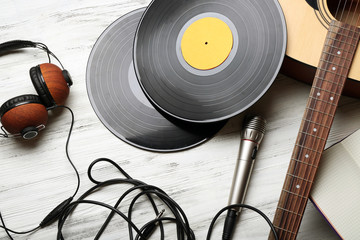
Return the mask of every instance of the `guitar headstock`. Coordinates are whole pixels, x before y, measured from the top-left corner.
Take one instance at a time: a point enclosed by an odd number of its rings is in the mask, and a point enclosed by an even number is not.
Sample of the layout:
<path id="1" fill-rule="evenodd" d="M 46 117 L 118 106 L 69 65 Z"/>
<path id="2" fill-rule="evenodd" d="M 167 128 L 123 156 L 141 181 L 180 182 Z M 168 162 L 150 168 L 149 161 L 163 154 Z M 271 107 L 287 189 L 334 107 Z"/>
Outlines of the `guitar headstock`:
<path id="1" fill-rule="evenodd" d="M 319 19 L 325 27 L 328 27 L 331 21 L 335 20 L 355 26 L 360 26 L 360 0 L 317 0 L 317 4 L 318 10 L 317 15 Z"/>

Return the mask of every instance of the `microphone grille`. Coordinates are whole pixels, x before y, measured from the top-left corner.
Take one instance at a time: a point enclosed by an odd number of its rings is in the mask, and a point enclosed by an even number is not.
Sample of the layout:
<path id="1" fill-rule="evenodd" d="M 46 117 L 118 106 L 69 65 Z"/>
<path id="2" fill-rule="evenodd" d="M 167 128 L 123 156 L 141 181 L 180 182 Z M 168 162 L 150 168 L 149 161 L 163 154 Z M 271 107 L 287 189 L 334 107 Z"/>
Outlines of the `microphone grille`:
<path id="1" fill-rule="evenodd" d="M 246 128 L 256 130 L 264 134 L 265 132 L 266 125 L 266 121 L 263 117 L 259 116 L 250 116 L 245 119 L 243 128 L 245 129 Z"/>

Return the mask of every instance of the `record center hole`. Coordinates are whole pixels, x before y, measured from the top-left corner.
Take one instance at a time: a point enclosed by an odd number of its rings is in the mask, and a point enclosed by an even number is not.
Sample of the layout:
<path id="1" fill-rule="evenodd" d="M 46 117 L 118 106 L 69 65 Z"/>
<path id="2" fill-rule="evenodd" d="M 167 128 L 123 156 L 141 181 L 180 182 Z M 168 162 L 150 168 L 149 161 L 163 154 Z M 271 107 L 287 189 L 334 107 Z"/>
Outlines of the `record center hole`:
<path id="1" fill-rule="evenodd" d="M 205 42 L 205 45 L 208 45 L 208 42 Z"/>

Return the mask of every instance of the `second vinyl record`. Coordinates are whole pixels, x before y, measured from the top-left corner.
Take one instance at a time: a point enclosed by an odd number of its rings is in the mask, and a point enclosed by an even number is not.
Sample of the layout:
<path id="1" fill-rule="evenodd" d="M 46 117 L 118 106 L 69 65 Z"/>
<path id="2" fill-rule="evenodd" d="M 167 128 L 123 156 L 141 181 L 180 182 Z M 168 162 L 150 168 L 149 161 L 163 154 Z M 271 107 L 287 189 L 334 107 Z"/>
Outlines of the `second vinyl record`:
<path id="1" fill-rule="evenodd" d="M 213 124 L 191 124 L 180 121 L 158 111 L 149 101 L 141 89 L 135 74 L 132 58 L 132 50 L 135 33 L 139 21 L 145 9 L 140 9 L 129 13 L 112 23 L 101 35 L 98 39 L 93 48 L 88 61 L 86 79 L 88 95 L 93 108 L 101 121 L 111 132 L 124 141 L 137 147 L 148 150 L 164 152 L 174 151 L 186 149 L 197 145 L 203 142 L 220 130 L 224 124 L 224 122 Z"/>

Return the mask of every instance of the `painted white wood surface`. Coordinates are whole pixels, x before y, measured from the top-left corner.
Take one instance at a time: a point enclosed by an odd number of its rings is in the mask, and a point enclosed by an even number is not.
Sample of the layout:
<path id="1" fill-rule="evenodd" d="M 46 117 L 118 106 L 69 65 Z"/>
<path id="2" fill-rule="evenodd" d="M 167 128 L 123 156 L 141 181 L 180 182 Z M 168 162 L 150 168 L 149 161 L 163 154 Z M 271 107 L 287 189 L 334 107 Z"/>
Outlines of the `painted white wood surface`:
<path id="1" fill-rule="evenodd" d="M 87 60 L 93 45 L 98 37 L 106 27 L 119 17 L 130 11 L 147 5 L 149 0 L 64 0 L 60 1 L 50 0 L 1 0 L 0 27 L 0 42 L 16 39 L 26 39 L 44 42 L 61 60 L 73 77 L 74 82 L 67 104 L 75 113 L 75 125 L 69 148 L 71 157 L 81 174 L 81 194 L 93 185 L 86 177 L 87 166 L 96 158 L 107 157 L 116 161 L 133 177 L 162 188 L 179 203 L 186 213 L 197 239 L 205 239 L 208 227 L 215 213 L 226 205 L 238 151 L 240 136 L 240 125 L 245 113 L 256 113 L 263 115 L 268 121 L 267 132 L 258 155 L 245 203 L 258 207 L 272 219 L 274 214 L 307 98 L 310 90 L 310 86 L 280 75 L 263 98 L 246 112 L 231 119 L 219 133 L 204 144 L 189 150 L 168 154 L 144 151 L 131 146 L 118 139 L 103 126 L 93 111 L 87 96 L 85 77 Z M 71 116 L 65 111 L 58 111 L 51 115 L 48 126 L 37 139 L 29 141 L 5 139 L 0 139 L 0 208 L 8 227 L 21 231 L 35 227 L 53 207 L 73 193 L 76 181 L 73 171 L 65 158 L 64 147 Z M 0 57 L 0 102 L 21 94 L 35 93 L 28 75 L 29 68 L 47 60 L 46 55 L 38 50 L 29 49 Z M 64 231 L 65 239 L 92 239 L 107 214 L 105 210 L 95 207 L 81 207 L 72 216 Z M 360 100 L 347 97 L 342 97 L 329 138 L 328 145 L 334 143 L 360 127 Z M 339 239 L 334 233 L 314 207 L 309 203 L 303 220 L 298 239 Z M 261 217 L 245 209 L 241 215 L 234 239 L 266 239 L 269 231 L 268 227 Z M 120 218 L 115 218 L 101 239 L 127 239 L 127 225 Z M 15 239 L 55 239 L 58 225 L 54 224 L 29 235 L 21 236 L 14 235 Z M 98 192 L 94 198 L 109 203 L 114 203 L 125 187 L 111 187 Z M 149 211 L 148 206 L 145 202 L 135 210 L 139 214 L 136 220 L 141 223 L 153 218 L 153 214 Z M 96 172 L 96 176 L 102 179 L 119 176 L 114 169 L 103 164 Z M 222 218 L 215 228 L 212 239 L 220 239 L 222 228 Z M 166 239 L 176 239 L 174 229 L 170 226 Z M 6 235 L 1 229 L 0 239 L 7 239 Z M 159 239 L 157 233 L 150 239 Z"/>

